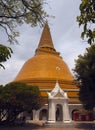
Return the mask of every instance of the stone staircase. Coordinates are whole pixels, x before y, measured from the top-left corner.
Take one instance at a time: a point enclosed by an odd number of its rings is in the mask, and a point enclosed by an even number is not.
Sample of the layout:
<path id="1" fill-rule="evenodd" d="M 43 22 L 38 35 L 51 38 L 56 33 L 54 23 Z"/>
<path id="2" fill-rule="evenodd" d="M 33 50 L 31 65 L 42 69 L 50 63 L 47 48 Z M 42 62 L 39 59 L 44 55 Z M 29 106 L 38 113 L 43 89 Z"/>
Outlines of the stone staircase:
<path id="1" fill-rule="evenodd" d="M 62 122 L 50 123 L 46 122 L 44 125 L 45 128 L 85 128 L 83 129 L 90 128 L 94 128 L 95 130 L 95 122 L 74 122 L 66 123 Z"/>
<path id="2" fill-rule="evenodd" d="M 50 123 L 46 122 L 48 123 L 45 123 L 45 127 L 48 128 L 76 128 L 76 126 L 72 123 L 66 123 L 62 122 Z"/>

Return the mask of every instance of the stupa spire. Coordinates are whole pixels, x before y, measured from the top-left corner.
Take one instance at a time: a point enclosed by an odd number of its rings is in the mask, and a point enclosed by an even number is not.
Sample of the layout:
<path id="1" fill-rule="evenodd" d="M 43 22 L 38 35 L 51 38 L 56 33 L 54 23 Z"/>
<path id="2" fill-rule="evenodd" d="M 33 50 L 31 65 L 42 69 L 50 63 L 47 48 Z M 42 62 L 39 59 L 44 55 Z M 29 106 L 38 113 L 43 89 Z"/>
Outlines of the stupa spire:
<path id="1" fill-rule="evenodd" d="M 49 27 L 48 22 L 46 22 L 43 30 L 42 33 L 40 40 L 40 41 L 36 50 L 35 54 L 49 53 L 47 52 L 52 53 L 56 53 L 58 55 L 60 54 L 57 52 L 56 51 L 54 47 L 51 35 Z"/>
<path id="2" fill-rule="evenodd" d="M 49 22 L 46 22 L 43 30 L 42 35 L 40 39 L 40 41 L 38 47 L 38 48 L 43 47 L 49 47 L 54 49 L 54 47 L 51 35 L 50 30 L 48 23 Z"/>

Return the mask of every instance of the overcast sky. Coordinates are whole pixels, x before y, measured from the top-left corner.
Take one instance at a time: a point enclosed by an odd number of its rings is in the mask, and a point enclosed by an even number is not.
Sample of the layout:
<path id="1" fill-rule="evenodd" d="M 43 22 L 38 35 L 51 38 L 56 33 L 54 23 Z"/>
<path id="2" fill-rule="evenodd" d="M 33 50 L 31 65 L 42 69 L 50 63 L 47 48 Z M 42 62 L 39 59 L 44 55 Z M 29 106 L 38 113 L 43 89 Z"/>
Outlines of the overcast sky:
<path id="1" fill-rule="evenodd" d="M 50 15 L 55 16 L 55 18 L 50 17 L 48 20 L 49 25 L 52 37 L 53 42 L 56 50 L 60 52 L 63 59 L 67 64 L 68 65 L 71 72 L 74 67 L 75 62 L 73 61 L 79 56 L 77 55 L 82 54 L 85 52 L 85 48 L 88 47 L 87 43 L 83 42 L 81 38 L 80 37 L 82 29 L 80 28 L 79 27 L 77 21 L 76 23 L 76 18 L 79 14 L 79 5 L 81 1 L 82 0 L 46 0 L 48 4 L 49 5 L 45 5 L 45 9 L 48 13 Z M 19 39 L 18 37 L 19 45 L 11 45 L 12 48 L 14 52 L 12 55 L 12 57 L 5 63 L 4 64 L 6 68 L 5 70 L 1 69 L 0 70 L 0 84 L 5 84 L 11 81 L 15 78 L 25 61 L 26 61 L 34 55 L 36 49 L 40 39 L 42 31 L 42 29 L 38 26 L 34 28 L 32 28 L 28 25 L 24 25 L 20 27 L 19 26 L 20 35 Z M 5 36 L 2 30 L 0 37 L 0 42 L 2 43 L 6 43 L 6 39 Z"/>

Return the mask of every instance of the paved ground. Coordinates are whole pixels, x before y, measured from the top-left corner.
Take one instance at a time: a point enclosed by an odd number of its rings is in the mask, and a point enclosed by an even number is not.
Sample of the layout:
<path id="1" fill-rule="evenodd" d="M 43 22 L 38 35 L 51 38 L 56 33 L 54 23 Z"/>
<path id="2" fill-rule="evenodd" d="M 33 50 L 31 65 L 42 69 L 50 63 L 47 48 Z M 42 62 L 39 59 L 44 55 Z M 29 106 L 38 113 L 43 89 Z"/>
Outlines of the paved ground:
<path id="1" fill-rule="evenodd" d="M 56 126 L 54 125 L 47 126 L 46 124 L 46 126 L 42 126 L 42 124 L 41 123 L 37 123 L 40 125 L 35 126 L 30 124 L 22 126 L 16 126 L 4 127 L 0 127 L 0 130 L 95 130 L 95 123 L 93 122 L 83 122 L 85 123 L 81 122 L 83 123 L 78 122 L 76 123 L 77 122 L 73 122 L 69 124 L 57 125 Z M 56 127 L 58 128 L 55 128 Z"/>
<path id="2" fill-rule="evenodd" d="M 37 128 L 33 129 L 33 128 L 19 127 L 15 128 L 17 127 L 13 128 L 15 127 L 8 127 L 4 128 L 0 128 L 0 130 L 95 130 L 95 128 L 91 129 L 93 128 L 85 128 L 87 129 L 81 128 Z"/>

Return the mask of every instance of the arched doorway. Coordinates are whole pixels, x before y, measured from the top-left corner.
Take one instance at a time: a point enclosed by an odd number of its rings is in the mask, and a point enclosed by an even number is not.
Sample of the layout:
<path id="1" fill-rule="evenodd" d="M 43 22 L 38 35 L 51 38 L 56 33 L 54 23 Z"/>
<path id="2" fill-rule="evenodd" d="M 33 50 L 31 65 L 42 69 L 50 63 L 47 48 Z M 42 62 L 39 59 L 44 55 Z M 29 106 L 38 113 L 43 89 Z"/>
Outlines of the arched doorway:
<path id="1" fill-rule="evenodd" d="M 63 116 L 62 105 L 58 104 L 56 106 L 56 121 L 62 121 L 63 120 Z"/>
<path id="2" fill-rule="evenodd" d="M 42 120 L 47 120 L 48 116 L 48 112 L 47 109 L 42 109 L 40 112 L 39 119 Z"/>
<path id="3" fill-rule="evenodd" d="M 33 111 L 29 111 L 31 112 L 24 112 L 23 114 L 23 118 L 24 118 L 28 120 L 33 120 Z"/>
<path id="4" fill-rule="evenodd" d="M 75 109 L 72 111 L 72 120 L 75 120 L 75 115 L 77 116 L 77 119 L 79 116 L 78 112 L 80 111 L 78 109 Z M 76 114 L 75 114 L 76 113 Z"/>

